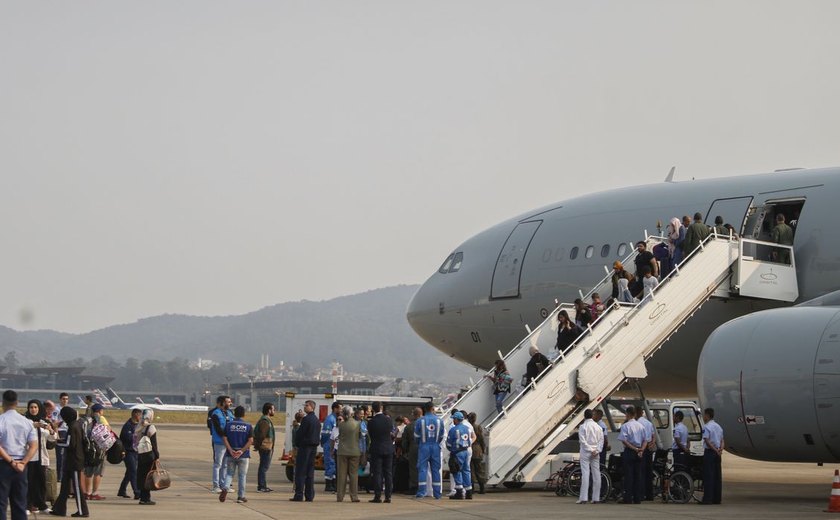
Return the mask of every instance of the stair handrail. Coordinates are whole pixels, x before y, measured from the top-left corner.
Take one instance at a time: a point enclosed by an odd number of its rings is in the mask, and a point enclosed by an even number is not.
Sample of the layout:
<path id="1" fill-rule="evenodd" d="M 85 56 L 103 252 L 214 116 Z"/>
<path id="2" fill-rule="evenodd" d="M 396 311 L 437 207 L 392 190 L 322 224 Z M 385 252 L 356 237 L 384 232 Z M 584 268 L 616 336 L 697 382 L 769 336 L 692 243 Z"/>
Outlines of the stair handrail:
<path id="1" fill-rule="evenodd" d="M 553 361 L 550 361 L 548 366 L 534 378 L 517 395 L 513 400 L 503 406 L 503 410 L 484 427 L 489 429 L 504 415 L 507 409 L 511 407 L 534 385 L 558 363 L 563 361 L 567 355 L 583 338 L 592 333 L 595 324 L 608 315 L 610 311 L 621 306 L 633 306 L 624 319 L 612 325 L 603 337 L 607 338 L 615 333 L 619 327 L 624 326 L 624 321 L 629 320 L 639 313 L 646 302 L 653 301 L 655 294 L 663 284 L 679 274 L 679 266 L 683 265 L 691 258 L 703 251 L 705 246 L 711 241 L 717 239 L 725 239 L 729 241 L 735 241 L 740 240 L 731 234 L 727 236 L 714 233 L 710 233 L 710 235 L 701 241 L 700 245 L 671 270 L 667 276 L 652 290 L 650 294 L 645 296 L 636 303 L 630 304 L 614 302 L 614 305 L 608 308 Z M 582 365 L 588 358 L 581 361 Z M 606 283 L 604 278 L 601 284 Z M 648 237 L 652 238 L 663 238 L 661 237 Z"/>
<path id="2" fill-rule="evenodd" d="M 530 340 L 532 336 L 543 328 L 554 316 L 558 309 L 567 304 L 557 302 L 554 308 L 542 322 L 525 336 L 520 342 L 500 358 L 505 361 L 513 354 L 522 348 Z M 481 378 L 466 391 L 448 410 L 459 409 L 458 406 L 463 399 L 474 390 L 488 380 L 487 376 L 492 375 L 494 368 L 491 368 L 484 373 Z M 596 284 L 592 288 L 582 299 L 585 301 L 591 299 L 591 296 L 597 288 L 605 284 L 614 274 L 610 272 Z M 638 252 L 633 243 L 628 243 L 631 247 L 631 252 L 621 261 L 622 265 L 626 265 L 635 258 Z M 649 235 L 645 229 L 645 242 L 654 239 L 660 241 L 664 241 L 668 239 L 660 236 Z"/>

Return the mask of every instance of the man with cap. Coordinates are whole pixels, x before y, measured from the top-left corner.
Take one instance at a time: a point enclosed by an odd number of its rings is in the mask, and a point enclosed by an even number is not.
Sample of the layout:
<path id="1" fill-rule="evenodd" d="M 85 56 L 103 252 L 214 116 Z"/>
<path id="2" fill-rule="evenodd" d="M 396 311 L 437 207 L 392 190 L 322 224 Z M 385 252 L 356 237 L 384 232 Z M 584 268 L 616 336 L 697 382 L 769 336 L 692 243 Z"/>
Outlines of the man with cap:
<path id="1" fill-rule="evenodd" d="M 451 499 L 472 499 L 472 483 L 470 469 L 470 463 L 468 451 L 472 443 L 471 433 L 469 428 L 464 424 L 464 416 L 462 412 L 457 411 L 451 415 L 454 424 L 450 429 L 447 436 L 446 445 L 449 451 L 450 463 L 450 471 L 454 473 L 455 487 L 455 494 L 448 497 Z M 456 465 L 457 465 L 457 471 L 453 471 Z M 453 458 L 457 463 L 453 463 Z"/>
<path id="2" fill-rule="evenodd" d="M 97 448 L 95 457 L 91 460 L 86 460 L 84 469 L 85 479 L 85 488 L 88 494 L 87 499 L 96 501 L 105 499 L 98 492 L 104 472 L 105 453 Z M 108 421 L 104 417 L 104 408 L 102 404 L 96 403 L 90 407 L 91 414 L 90 419 L 86 424 L 85 435 L 90 436 L 92 429 L 95 424 L 102 424 L 110 428 Z"/>

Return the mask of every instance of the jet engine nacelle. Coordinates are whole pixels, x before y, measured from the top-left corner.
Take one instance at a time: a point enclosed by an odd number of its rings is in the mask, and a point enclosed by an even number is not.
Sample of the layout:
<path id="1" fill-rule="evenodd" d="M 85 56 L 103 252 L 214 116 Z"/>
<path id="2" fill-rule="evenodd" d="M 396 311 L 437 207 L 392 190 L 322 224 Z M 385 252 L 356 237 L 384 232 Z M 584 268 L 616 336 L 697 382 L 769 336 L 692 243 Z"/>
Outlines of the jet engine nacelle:
<path id="1" fill-rule="evenodd" d="M 840 461 L 840 307 L 799 306 L 758 312 L 731 321 L 717 328 L 709 337 L 702 351 L 698 368 L 698 391 L 703 407 L 715 408 L 715 419 L 723 428 L 727 449 L 740 456 L 767 461 L 826 462 Z"/>

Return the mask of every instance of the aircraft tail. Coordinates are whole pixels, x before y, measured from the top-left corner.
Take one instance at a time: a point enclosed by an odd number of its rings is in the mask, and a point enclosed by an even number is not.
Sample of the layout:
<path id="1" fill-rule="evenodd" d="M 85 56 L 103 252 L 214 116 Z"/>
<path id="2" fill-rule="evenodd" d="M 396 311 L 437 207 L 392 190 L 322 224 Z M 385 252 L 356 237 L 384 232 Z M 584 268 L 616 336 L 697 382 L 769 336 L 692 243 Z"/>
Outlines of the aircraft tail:
<path id="1" fill-rule="evenodd" d="M 122 406 L 127 406 L 126 404 L 112 388 L 108 387 L 107 389 L 109 401 L 114 405 L 118 404 Z"/>
<path id="2" fill-rule="evenodd" d="M 155 397 L 154 400 L 156 404 L 161 405 L 165 405 L 159 397 Z"/>

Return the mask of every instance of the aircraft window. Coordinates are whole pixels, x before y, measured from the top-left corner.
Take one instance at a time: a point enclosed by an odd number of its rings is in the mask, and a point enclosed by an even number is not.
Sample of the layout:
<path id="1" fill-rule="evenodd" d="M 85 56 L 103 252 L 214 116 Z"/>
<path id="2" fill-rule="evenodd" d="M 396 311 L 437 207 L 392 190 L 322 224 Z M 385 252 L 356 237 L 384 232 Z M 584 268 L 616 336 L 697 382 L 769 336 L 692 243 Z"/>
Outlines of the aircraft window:
<path id="1" fill-rule="evenodd" d="M 453 254 L 449 255 L 440 268 L 439 271 L 442 275 L 448 273 L 452 264 L 453 259 L 455 255 Z"/>
<path id="2" fill-rule="evenodd" d="M 578 254 L 579 248 L 576 246 L 572 248 L 570 252 L 570 258 L 571 260 L 575 260 Z"/>
<path id="3" fill-rule="evenodd" d="M 463 252 L 459 252 L 454 255 L 454 259 L 452 261 L 452 265 L 448 272 L 452 273 L 457 272 L 460 268 L 462 264 L 463 260 Z"/>
<path id="4" fill-rule="evenodd" d="M 606 244 L 602 246 L 601 253 L 601 257 L 605 257 L 609 256 L 610 249 L 610 245 L 608 244 Z"/>
<path id="5" fill-rule="evenodd" d="M 592 257 L 594 253 L 594 246 L 590 245 L 591 246 L 588 246 L 585 253 L 585 257 L 588 258 L 592 258 Z"/>
<path id="6" fill-rule="evenodd" d="M 620 243 L 617 249 L 617 254 L 618 256 L 623 258 L 625 255 L 627 251 L 627 244 L 625 243 Z"/>

